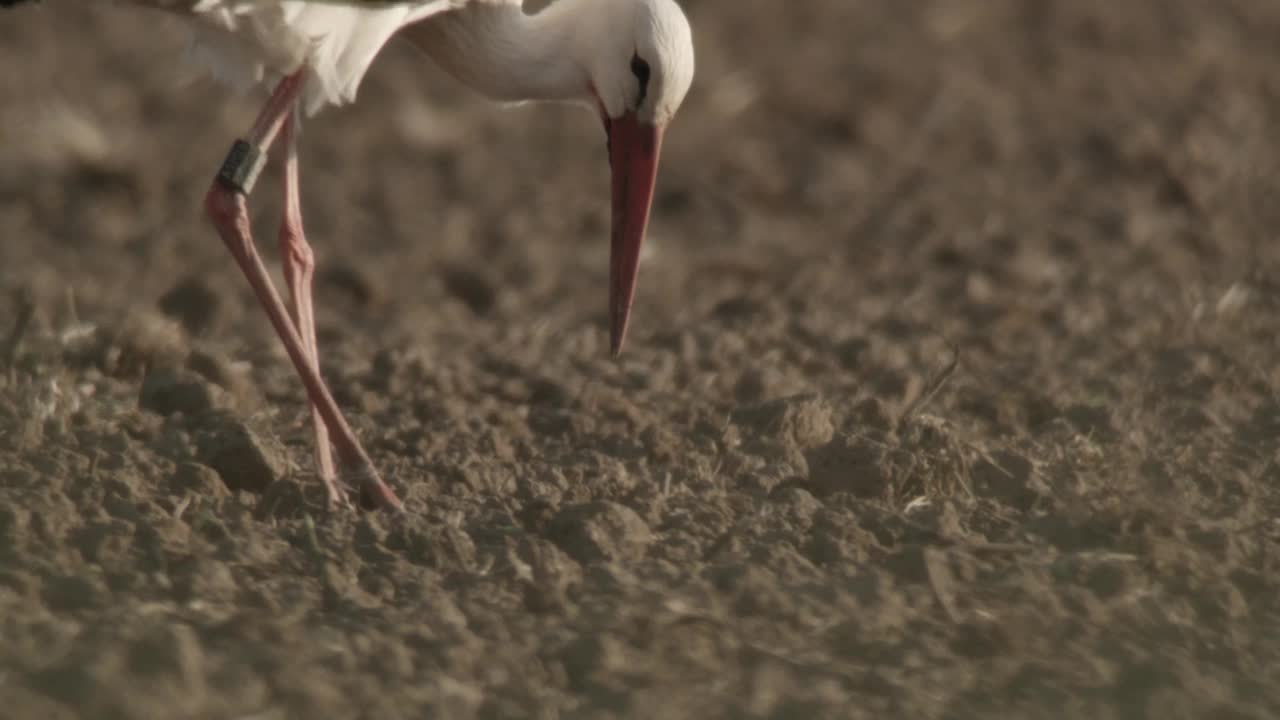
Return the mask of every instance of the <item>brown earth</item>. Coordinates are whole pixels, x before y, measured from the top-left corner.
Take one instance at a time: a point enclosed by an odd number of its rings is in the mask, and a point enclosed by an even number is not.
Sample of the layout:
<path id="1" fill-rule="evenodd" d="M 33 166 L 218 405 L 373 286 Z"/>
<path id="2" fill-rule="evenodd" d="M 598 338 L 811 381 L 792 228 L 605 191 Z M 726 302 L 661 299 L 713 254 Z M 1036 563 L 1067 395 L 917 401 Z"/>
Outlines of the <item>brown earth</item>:
<path id="1" fill-rule="evenodd" d="M 687 2 L 699 49 L 699 79 L 671 134 L 630 345 L 620 362 L 608 359 L 604 324 L 608 208 L 603 137 L 587 112 L 551 107 L 497 110 L 454 84 L 403 44 L 388 48 L 353 107 L 324 113 L 304 129 L 305 208 L 320 262 L 319 320 L 326 375 L 378 464 L 409 505 L 404 516 L 325 511 L 313 471 L 303 393 L 244 282 L 199 212 L 203 189 L 231 139 L 251 122 L 256 102 L 183 77 L 173 22 L 93 3 L 47 2 L 0 15 L 0 682 L 0 715 L 16 718 L 1266 718 L 1280 716 L 1280 340 L 1280 245 L 1280 4 L 1241 0 L 860 0 Z M 268 181 L 253 201 L 265 250 L 274 256 L 275 186 Z"/>

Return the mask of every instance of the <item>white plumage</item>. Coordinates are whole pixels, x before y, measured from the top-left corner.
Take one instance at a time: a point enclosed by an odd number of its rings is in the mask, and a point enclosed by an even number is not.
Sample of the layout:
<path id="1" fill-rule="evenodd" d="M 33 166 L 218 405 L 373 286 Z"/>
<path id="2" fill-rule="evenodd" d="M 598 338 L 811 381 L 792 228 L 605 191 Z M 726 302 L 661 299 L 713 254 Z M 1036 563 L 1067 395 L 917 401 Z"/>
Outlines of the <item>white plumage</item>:
<path id="1" fill-rule="evenodd" d="M 380 50 L 401 27 L 467 4 L 468 0 L 425 0 L 367 7 L 298 0 L 199 0 L 191 10 L 201 22 L 192 23 L 193 39 L 190 58 L 220 81 L 242 90 L 258 84 L 273 84 L 285 75 L 305 66 L 309 74 L 302 104 L 310 115 L 326 105 L 353 102 L 360 82 Z"/>

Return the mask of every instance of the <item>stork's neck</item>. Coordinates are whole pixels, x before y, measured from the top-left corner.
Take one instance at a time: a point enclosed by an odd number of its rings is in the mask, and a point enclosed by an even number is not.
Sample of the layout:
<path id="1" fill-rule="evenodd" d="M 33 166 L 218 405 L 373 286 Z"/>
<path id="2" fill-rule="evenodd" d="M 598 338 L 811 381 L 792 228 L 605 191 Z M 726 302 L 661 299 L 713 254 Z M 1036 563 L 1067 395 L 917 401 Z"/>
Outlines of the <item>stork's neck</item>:
<path id="1" fill-rule="evenodd" d="M 591 96 L 591 79 L 579 53 L 584 22 L 594 11 L 592 0 L 558 0 L 536 15 L 525 15 L 519 3 L 473 2 L 462 8 L 433 17 L 405 30 L 405 36 L 429 55 L 446 71 L 484 95 L 499 101 L 579 100 Z"/>

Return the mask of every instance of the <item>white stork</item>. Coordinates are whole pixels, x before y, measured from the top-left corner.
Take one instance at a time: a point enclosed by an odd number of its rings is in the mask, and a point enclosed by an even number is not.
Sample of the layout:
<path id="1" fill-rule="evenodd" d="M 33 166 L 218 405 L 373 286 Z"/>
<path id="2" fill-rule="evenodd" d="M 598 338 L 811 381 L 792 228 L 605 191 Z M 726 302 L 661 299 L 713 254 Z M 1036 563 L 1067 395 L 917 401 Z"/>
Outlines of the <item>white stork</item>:
<path id="1" fill-rule="evenodd" d="M 311 292 L 315 258 L 302 230 L 295 128 L 298 109 L 312 113 L 325 106 L 353 101 L 363 76 L 384 44 L 399 31 L 445 70 L 483 94 L 501 101 L 544 100 L 583 103 L 600 114 L 608 137 L 612 180 L 610 299 L 611 349 L 616 355 L 622 347 L 635 290 L 639 254 L 647 225 L 664 129 L 676 113 L 693 79 L 694 59 L 690 27 L 675 0 L 556 0 L 538 13 L 526 13 L 520 0 L 127 0 L 188 15 L 196 32 L 196 55 L 215 75 L 224 80 L 275 84 L 268 101 L 247 136 L 237 140 L 206 195 L 205 210 L 257 295 L 305 386 L 312 408 L 318 470 L 334 506 L 348 503 L 347 487 L 355 487 L 368 504 L 399 509 L 400 501 L 383 482 L 320 376 Z M 285 164 L 285 211 L 279 232 L 283 268 L 289 292 L 289 306 L 282 302 L 254 245 L 245 201 L 276 137 L 283 139 Z M 340 482 L 330 450 L 331 441 L 348 483 Z M 22 0 L 0 0 L 2 7 Z"/>

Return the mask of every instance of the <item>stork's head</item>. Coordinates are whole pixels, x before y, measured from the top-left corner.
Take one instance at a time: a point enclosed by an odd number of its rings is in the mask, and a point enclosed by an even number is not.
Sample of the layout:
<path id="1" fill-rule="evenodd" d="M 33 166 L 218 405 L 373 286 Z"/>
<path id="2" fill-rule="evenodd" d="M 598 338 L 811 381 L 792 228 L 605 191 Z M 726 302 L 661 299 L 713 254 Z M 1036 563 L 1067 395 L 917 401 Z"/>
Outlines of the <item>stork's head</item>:
<path id="1" fill-rule="evenodd" d="M 635 290 L 640 252 L 649 217 L 663 133 L 680 106 L 693 79 L 694 55 L 690 26 L 675 0 L 600 0 L 596 3 L 598 24 L 588 44 L 593 48 L 587 63 L 595 98 L 607 135 L 613 187 L 610 284 L 611 347 L 615 356 L 622 348 Z"/>
<path id="2" fill-rule="evenodd" d="M 588 69 L 601 111 L 607 118 L 618 119 L 630 113 L 650 126 L 663 127 L 674 117 L 689 88 L 694 74 L 694 54 L 690 27 L 680 7 L 672 0 L 600 0 L 593 7 L 596 22 L 590 23 L 593 36 Z"/>

